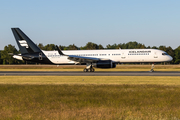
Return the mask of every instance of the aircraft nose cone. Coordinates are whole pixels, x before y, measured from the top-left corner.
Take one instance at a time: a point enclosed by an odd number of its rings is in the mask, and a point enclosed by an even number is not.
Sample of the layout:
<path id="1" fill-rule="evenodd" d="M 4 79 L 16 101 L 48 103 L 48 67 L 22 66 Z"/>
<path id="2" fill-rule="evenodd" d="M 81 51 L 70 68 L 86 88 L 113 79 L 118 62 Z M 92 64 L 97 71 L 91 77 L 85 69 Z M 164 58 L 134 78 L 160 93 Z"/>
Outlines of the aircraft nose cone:
<path id="1" fill-rule="evenodd" d="M 174 59 L 170 56 L 168 57 L 170 62 L 171 61 Z"/>

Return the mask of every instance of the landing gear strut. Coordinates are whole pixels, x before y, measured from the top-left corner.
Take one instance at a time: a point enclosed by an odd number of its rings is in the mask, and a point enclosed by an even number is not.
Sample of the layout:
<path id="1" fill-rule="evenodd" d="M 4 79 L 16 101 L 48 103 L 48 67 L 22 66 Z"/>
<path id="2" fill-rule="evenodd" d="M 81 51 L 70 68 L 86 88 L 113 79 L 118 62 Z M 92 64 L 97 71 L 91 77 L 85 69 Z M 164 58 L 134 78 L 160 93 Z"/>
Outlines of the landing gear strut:
<path id="1" fill-rule="evenodd" d="M 151 68 L 150 72 L 154 72 L 154 66 L 155 68 L 154 64 L 154 62 L 151 67 Z"/>
<path id="2" fill-rule="evenodd" d="M 86 66 L 86 68 L 82 71 L 87 72 L 94 72 L 95 71 L 92 65 L 92 63 L 87 63 Z"/>

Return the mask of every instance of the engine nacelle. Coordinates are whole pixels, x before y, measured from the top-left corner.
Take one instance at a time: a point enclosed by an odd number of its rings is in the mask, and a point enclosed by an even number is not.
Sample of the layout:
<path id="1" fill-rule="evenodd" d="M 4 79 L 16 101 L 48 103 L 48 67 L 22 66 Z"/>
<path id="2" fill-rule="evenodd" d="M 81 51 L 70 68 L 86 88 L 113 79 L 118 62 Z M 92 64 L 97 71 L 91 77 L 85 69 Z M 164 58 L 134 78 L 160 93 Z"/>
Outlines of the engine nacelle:
<path id="1" fill-rule="evenodd" d="M 110 60 L 101 60 L 103 61 L 99 61 L 93 65 L 94 67 L 99 68 L 115 68 L 116 66 L 117 65 Z"/>

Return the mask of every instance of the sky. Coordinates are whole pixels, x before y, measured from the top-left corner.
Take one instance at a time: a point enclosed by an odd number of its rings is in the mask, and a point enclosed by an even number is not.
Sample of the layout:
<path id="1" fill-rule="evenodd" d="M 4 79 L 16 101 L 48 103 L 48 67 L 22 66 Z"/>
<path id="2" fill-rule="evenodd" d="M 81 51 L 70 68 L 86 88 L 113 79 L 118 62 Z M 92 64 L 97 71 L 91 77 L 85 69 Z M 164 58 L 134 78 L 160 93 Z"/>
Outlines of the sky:
<path id="1" fill-rule="evenodd" d="M 10 44 L 18 48 L 13 35 L 10 28 L 16 27 L 20 28 L 27 36 L 37 44 L 42 43 L 43 45 L 52 44 L 66 46 L 73 44 L 79 47 L 84 46 L 89 42 L 103 45 L 105 47 L 109 44 L 113 44 L 126 43 L 131 41 L 135 41 L 139 43 L 145 44 L 145 46 L 158 46 L 162 45 L 166 46 L 170 46 L 174 49 L 180 46 L 180 0 L 174 0 L 170 1 L 168 0 L 0 0 L 0 50 L 3 50 L 6 45 Z"/>

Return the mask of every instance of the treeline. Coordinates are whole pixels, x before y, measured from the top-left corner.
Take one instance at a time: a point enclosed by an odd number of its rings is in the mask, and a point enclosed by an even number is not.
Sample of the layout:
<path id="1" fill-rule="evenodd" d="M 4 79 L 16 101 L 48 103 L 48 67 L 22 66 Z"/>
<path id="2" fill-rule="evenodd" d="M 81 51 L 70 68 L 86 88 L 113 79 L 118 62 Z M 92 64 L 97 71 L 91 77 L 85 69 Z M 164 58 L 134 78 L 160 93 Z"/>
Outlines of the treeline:
<path id="1" fill-rule="evenodd" d="M 68 46 L 63 46 L 59 45 L 59 48 L 62 50 L 86 50 L 103 49 L 158 49 L 162 50 L 166 52 L 171 56 L 173 57 L 173 61 L 169 62 L 172 64 L 179 64 L 180 62 L 180 45 L 178 48 L 174 49 L 173 49 L 169 46 L 170 47 L 162 46 L 157 47 L 155 46 L 152 47 L 148 46 L 146 47 L 145 45 L 137 42 L 131 42 L 120 44 L 115 44 L 111 45 L 109 44 L 104 48 L 100 43 L 99 45 L 95 43 L 89 42 L 84 46 L 78 47 L 77 46 L 73 44 Z M 0 64 L 33 64 L 30 62 L 20 61 L 13 58 L 11 54 L 20 54 L 20 50 L 19 52 L 15 47 L 10 44 L 9 45 L 4 47 L 4 50 L 1 50 L 0 53 Z M 49 51 L 52 50 L 56 50 L 56 48 L 54 44 L 48 44 L 44 46 L 44 45 L 40 43 L 38 46 L 40 49 Z"/>

